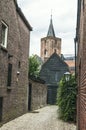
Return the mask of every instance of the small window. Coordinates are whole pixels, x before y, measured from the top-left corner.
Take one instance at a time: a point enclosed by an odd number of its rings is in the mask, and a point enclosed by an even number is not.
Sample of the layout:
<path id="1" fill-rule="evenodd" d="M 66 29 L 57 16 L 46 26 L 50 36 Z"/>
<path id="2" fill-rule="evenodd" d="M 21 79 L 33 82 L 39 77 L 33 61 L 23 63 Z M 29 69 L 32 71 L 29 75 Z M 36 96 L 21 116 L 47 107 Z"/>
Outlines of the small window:
<path id="1" fill-rule="evenodd" d="M 55 75 L 55 81 L 58 81 L 58 72 L 56 72 Z"/>
<path id="2" fill-rule="evenodd" d="M 47 58 L 48 52 L 45 48 L 44 53 L 44 54 Z"/>
<path id="3" fill-rule="evenodd" d="M 18 64 L 18 68 L 21 68 L 21 64 L 19 60 Z"/>
<path id="4" fill-rule="evenodd" d="M 84 10 L 85 5 L 84 0 L 83 1 L 83 12 Z"/>
<path id="5" fill-rule="evenodd" d="M 1 31 L 2 35 L 2 41 L 1 45 L 6 48 L 7 46 L 7 37 L 8 31 L 8 27 L 2 20 L 2 33 Z"/>
<path id="6" fill-rule="evenodd" d="M 11 86 L 12 73 L 12 64 L 9 63 L 8 66 L 8 76 L 7 80 L 8 78 L 7 82 L 7 86 Z"/>

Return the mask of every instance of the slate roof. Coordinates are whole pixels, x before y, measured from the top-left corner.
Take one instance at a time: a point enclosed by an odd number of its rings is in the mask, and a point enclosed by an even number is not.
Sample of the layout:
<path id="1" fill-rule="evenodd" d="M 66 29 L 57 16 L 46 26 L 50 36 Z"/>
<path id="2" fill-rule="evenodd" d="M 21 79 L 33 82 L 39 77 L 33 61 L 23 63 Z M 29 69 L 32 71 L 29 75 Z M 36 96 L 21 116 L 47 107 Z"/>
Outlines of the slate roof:
<path id="1" fill-rule="evenodd" d="M 47 36 L 50 36 L 55 37 L 55 33 L 54 30 L 52 19 L 52 14 L 51 16 L 50 23 L 48 31 Z"/>
<path id="2" fill-rule="evenodd" d="M 50 57 L 43 65 L 42 67 L 49 65 L 48 67 L 51 67 L 52 69 L 55 69 L 57 70 L 64 66 L 68 67 L 68 66 L 55 51 Z M 52 65 L 53 65 L 53 66 Z M 52 67 L 51 66 L 52 66 Z M 59 67 L 59 68 L 58 67 Z"/>
<path id="3" fill-rule="evenodd" d="M 42 66 L 40 73 L 40 78 L 41 78 L 47 83 L 45 84 L 51 85 L 49 84 L 53 85 L 51 84 L 56 85 L 54 84 L 58 85 L 57 84 L 60 80 L 64 74 L 64 73 L 69 71 L 69 68 L 67 64 L 60 58 L 58 54 L 57 55 L 55 51 L 50 57 Z"/>

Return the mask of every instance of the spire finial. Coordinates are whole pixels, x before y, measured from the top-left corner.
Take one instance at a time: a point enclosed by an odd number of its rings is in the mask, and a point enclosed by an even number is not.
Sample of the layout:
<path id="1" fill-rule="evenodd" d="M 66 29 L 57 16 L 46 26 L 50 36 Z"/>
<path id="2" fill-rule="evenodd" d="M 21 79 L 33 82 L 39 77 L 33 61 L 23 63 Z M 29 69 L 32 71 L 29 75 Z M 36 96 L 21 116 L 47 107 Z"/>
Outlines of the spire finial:
<path id="1" fill-rule="evenodd" d="M 51 20 L 52 18 L 52 8 L 51 10 Z"/>

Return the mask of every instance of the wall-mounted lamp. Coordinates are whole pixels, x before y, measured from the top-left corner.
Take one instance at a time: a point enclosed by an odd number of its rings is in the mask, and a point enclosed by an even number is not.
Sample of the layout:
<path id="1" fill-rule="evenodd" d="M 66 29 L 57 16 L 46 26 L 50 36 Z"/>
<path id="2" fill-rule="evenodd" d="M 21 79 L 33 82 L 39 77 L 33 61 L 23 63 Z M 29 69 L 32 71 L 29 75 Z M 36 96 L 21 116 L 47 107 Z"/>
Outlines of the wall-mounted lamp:
<path id="1" fill-rule="evenodd" d="M 17 71 L 17 75 L 21 74 L 19 73 L 21 72 Z"/>
<path id="2" fill-rule="evenodd" d="M 64 74 L 66 81 L 69 81 L 71 73 L 69 72 L 65 72 Z"/>
<path id="3" fill-rule="evenodd" d="M 20 74 L 19 70 L 18 72 L 17 70 L 17 83 L 19 79 L 18 79 Z"/>

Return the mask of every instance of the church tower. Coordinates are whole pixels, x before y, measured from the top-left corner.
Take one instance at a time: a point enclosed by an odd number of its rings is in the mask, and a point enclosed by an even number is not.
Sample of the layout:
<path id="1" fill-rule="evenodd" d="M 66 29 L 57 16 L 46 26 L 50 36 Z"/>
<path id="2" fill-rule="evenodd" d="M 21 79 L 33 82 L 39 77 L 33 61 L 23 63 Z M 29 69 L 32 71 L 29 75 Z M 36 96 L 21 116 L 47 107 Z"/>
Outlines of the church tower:
<path id="1" fill-rule="evenodd" d="M 47 37 L 41 38 L 41 58 L 44 60 L 42 61 L 46 61 L 55 51 L 60 57 L 61 55 L 61 38 L 57 38 L 55 35 L 53 24 L 52 18 L 52 14 L 51 16 L 50 23 L 47 35 Z"/>

